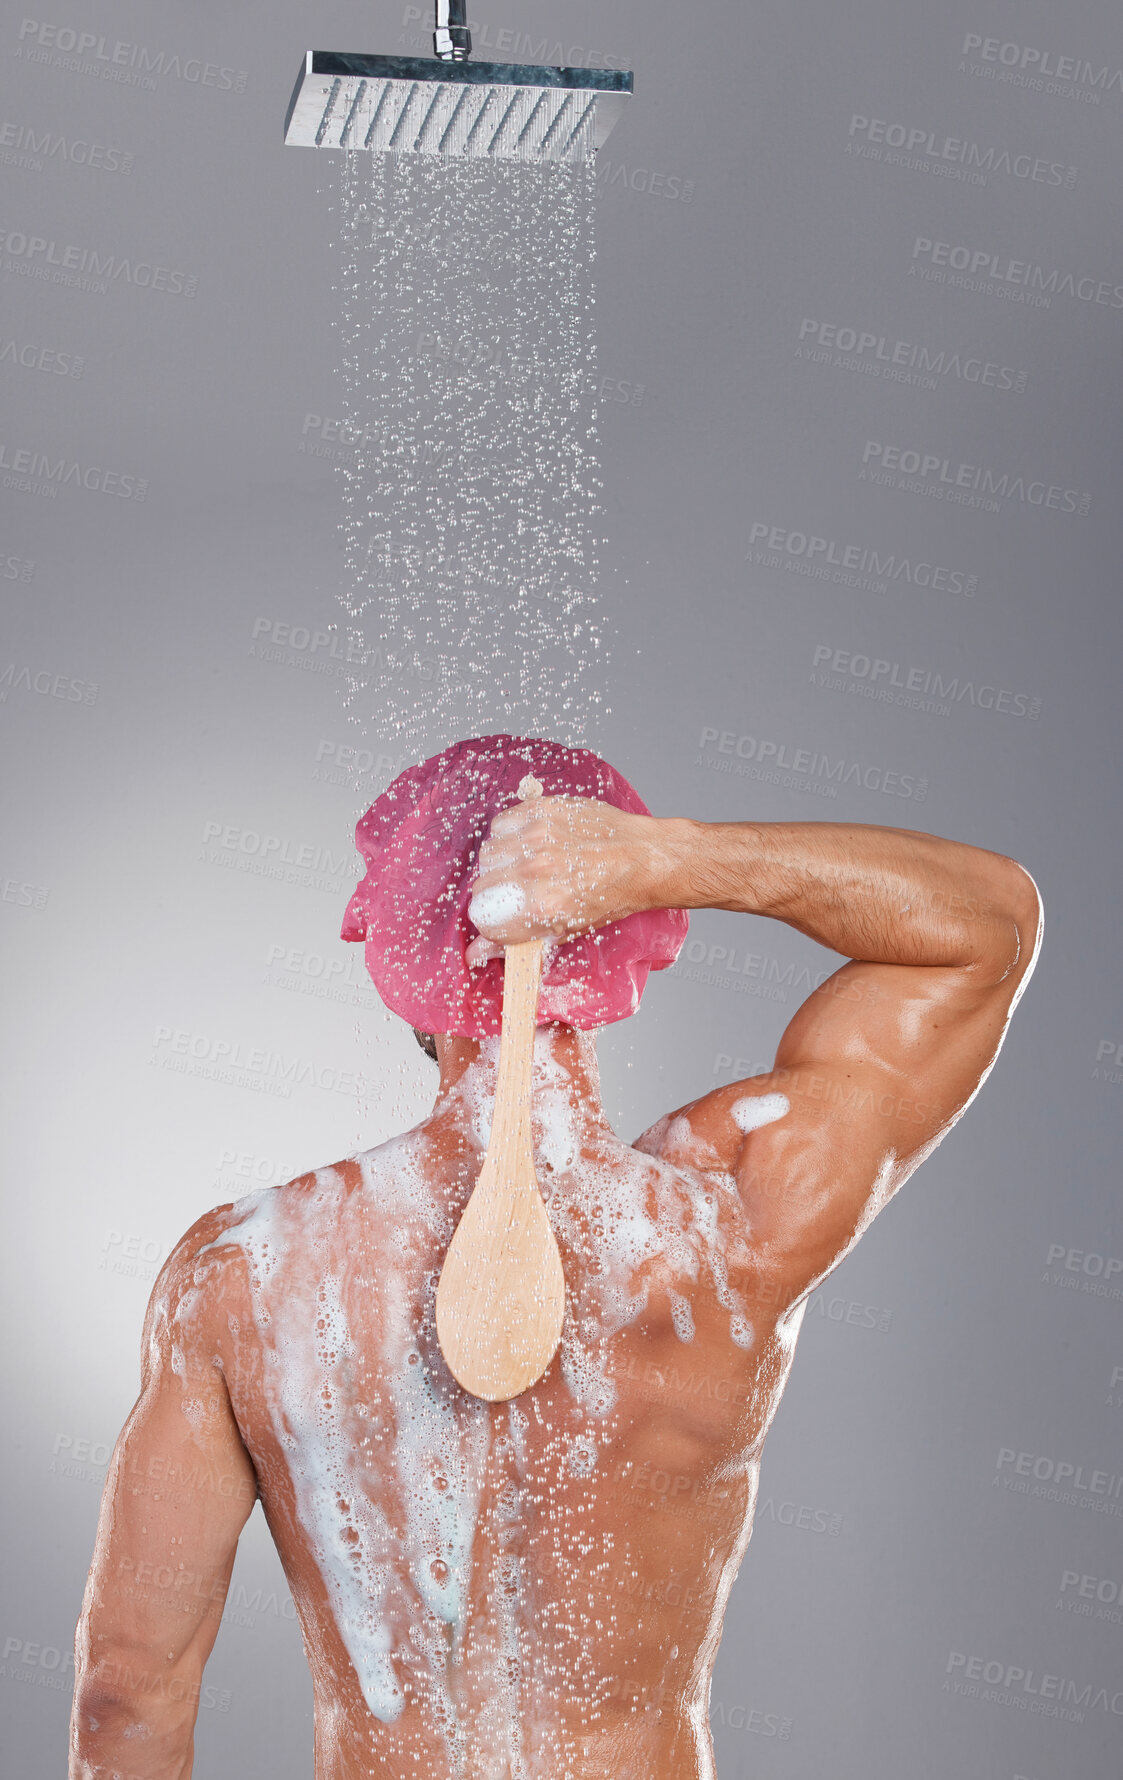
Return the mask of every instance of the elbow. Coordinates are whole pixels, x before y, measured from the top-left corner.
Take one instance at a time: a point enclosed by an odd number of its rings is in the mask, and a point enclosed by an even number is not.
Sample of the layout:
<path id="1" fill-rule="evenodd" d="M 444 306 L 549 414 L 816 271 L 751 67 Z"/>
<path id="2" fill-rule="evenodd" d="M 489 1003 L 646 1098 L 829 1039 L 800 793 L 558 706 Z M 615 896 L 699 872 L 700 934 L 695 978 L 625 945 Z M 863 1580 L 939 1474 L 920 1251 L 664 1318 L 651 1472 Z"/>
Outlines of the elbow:
<path id="1" fill-rule="evenodd" d="M 115 1753 L 133 1739 L 144 1736 L 147 1727 L 143 1726 L 134 1704 L 97 1684 L 79 1683 L 75 1690 L 71 1717 L 69 1780 L 90 1780 L 103 1772 Z"/>
<path id="2" fill-rule="evenodd" d="M 1011 859 L 1011 916 L 1018 938 L 1018 968 L 1024 971 L 1031 967 L 1039 950 L 1043 928 L 1043 903 L 1037 884 L 1027 870 Z"/>
<path id="3" fill-rule="evenodd" d="M 1007 982 L 1013 977 L 1024 979 L 1032 969 L 1039 951 L 1043 926 L 1043 903 L 1034 878 L 1018 862 L 1004 856 L 996 856 L 1002 863 L 989 910 L 990 943 L 979 963 L 996 982 Z"/>
<path id="4" fill-rule="evenodd" d="M 72 1747 L 88 1756 L 92 1749 L 120 1738 L 144 1736 L 147 1725 L 147 1715 L 142 1702 L 95 1681 L 87 1681 L 78 1683 L 74 1694 L 71 1724 Z"/>
<path id="5" fill-rule="evenodd" d="M 73 1749 L 88 1755 L 88 1746 L 109 1735 L 122 1733 L 136 1717 L 135 1708 L 122 1698 L 95 1684 L 79 1683 L 74 1694 L 71 1720 L 71 1740 Z"/>
<path id="6" fill-rule="evenodd" d="M 93 1678 L 78 1682 L 74 1694 L 70 1734 L 70 1780 L 89 1780 L 110 1770 L 133 1766 L 124 1759 L 130 1751 L 141 1760 L 142 1770 L 177 1780 L 190 1774 L 195 1712 L 182 1703 L 126 1692 Z"/>

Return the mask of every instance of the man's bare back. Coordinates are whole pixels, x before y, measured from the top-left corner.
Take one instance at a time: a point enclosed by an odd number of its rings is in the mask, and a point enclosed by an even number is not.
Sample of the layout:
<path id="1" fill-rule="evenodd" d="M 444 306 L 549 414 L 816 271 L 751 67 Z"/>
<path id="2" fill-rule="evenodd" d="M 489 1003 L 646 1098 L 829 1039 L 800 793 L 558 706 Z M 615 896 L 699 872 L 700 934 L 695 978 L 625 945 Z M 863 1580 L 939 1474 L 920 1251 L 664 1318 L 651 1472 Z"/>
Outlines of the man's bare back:
<path id="1" fill-rule="evenodd" d="M 80 1632 L 73 1773 L 144 1775 L 189 1775 L 194 1701 L 217 1626 L 238 1534 L 259 1493 L 295 1598 L 315 1686 L 316 1780 L 704 1780 L 715 1772 L 707 1722 L 709 1683 L 729 1591 L 749 1538 L 762 1445 L 787 1379 L 807 1295 L 959 1114 L 989 1068 L 1036 947 L 1037 909 L 1002 866 L 982 867 L 976 889 L 1009 892 L 1009 911 L 987 918 L 997 942 L 961 964 L 851 961 L 792 1020 L 771 1073 L 706 1094 L 628 1145 L 614 1135 L 600 1105 L 593 1037 L 556 1024 L 537 1034 L 532 1116 L 538 1174 L 562 1255 L 568 1297 L 561 1352 L 537 1385 L 509 1404 L 486 1404 L 456 1386 L 437 1347 L 433 1305 L 442 1259 L 483 1160 L 495 1081 L 498 1041 L 440 1035 L 441 1088 L 431 1118 L 378 1149 L 205 1215 L 169 1258 L 150 1305 L 145 1386 L 116 1454 Z"/>

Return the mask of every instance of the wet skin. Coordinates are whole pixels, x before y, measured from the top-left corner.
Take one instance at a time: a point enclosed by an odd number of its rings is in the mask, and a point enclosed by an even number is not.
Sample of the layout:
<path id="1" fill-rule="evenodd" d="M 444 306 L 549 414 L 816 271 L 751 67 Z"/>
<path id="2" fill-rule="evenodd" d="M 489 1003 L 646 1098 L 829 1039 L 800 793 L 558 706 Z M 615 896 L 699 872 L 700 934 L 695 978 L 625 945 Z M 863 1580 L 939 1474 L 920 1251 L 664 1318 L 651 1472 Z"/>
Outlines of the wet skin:
<path id="1" fill-rule="evenodd" d="M 292 1589 L 315 1684 L 317 1780 L 700 1780 L 715 1773 L 707 1723 L 709 1681 L 729 1591 L 749 1536 L 762 1446 L 788 1375 L 806 1299 L 963 1110 L 991 1066 L 1038 945 L 1039 909 L 1003 865 L 979 867 L 1002 908 L 966 963 L 850 961 L 796 1013 L 769 1073 L 701 1096 L 629 1146 L 613 1134 L 600 1103 L 593 1038 L 558 1025 L 537 1034 L 532 1114 L 537 1170 L 566 1270 L 567 1310 L 561 1350 L 540 1382 L 512 1404 L 479 1403 L 452 1381 L 436 1343 L 433 1308 L 441 1261 L 483 1159 L 498 1043 L 438 1035 L 442 1084 L 430 1119 L 378 1149 L 207 1214 L 186 1235 L 163 1269 L 148 1311 L 143 1389 L 113 1458 L 79 1634 L 72 1775 L 188 1776 L 192 1727 L 240 1530 L 259 1495 Z"/>

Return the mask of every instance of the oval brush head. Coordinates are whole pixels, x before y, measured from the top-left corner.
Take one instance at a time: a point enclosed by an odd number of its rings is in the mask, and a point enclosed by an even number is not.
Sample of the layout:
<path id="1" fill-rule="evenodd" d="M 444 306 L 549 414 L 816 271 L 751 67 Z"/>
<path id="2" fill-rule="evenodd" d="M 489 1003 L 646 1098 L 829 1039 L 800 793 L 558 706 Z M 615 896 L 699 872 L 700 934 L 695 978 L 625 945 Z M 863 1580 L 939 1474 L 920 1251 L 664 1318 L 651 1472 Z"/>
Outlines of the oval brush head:
<path id="1" fill-rule="evenodd" d="M 505 947 L 502 1030 L 495 1100 L 488 1146 L 481 1172 L 446 1254 L 435 1301 L 438 1339 L 448 1367 L 463 1388 L 486 1401 L 507 1401 L 536 1383 L 550 1365 L 560 1341 L 564 1317 L 565 1285 L 560 1253 L 537 1185 L 530 1119 L 533 1051 L 543 946 L 541 939 Z M 542 796 L 542 783 L 528 774 L 517 787 L 521 798 Z"/>

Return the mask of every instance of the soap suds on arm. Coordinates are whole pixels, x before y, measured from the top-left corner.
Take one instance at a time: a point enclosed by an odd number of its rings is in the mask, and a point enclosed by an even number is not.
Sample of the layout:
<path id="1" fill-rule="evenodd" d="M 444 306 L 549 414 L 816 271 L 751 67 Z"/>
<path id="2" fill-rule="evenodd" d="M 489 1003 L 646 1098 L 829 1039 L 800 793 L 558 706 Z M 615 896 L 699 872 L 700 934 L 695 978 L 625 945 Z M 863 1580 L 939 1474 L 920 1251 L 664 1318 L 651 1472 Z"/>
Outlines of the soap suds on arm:
<path id="1" fill-rule="evenodd" d="M 746 1133 L 784 1117 L 790 1110 L 790 1102 L 784 1094 L 775 1092 L 759 1096 L 746 1096 L 735 1102 L 731 1109 L 731 1115 L 739 1130 Z"/>

